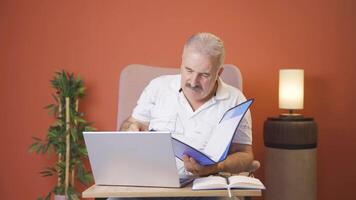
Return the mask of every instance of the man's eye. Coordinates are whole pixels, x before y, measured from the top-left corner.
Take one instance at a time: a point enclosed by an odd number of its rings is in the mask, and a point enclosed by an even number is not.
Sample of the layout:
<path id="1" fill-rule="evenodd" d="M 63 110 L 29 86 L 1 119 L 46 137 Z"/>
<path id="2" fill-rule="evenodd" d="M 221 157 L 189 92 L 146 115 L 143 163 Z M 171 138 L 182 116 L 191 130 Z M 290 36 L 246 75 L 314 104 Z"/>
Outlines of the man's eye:
<path id="1" fill-rule="evenodd" d="M 211 75 L 207 74 L 202 74 L 201 76 L 205 78 L 207 78 Z"/>

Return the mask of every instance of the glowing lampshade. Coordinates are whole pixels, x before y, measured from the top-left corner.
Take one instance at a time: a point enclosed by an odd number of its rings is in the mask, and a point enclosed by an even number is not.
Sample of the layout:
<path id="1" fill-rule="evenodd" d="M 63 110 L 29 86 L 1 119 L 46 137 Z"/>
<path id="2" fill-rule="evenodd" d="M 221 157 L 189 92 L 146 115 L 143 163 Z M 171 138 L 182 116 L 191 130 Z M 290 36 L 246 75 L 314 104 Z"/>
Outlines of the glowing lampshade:
<path id="1" fill-rule="evenodd" d="M 295 109 L 303 109 L 304 95 L 304 70 L 302 69 L 281 69 L 279 72 L 279 108 L 282 109 L 287 109 L 291 111 Z"/>

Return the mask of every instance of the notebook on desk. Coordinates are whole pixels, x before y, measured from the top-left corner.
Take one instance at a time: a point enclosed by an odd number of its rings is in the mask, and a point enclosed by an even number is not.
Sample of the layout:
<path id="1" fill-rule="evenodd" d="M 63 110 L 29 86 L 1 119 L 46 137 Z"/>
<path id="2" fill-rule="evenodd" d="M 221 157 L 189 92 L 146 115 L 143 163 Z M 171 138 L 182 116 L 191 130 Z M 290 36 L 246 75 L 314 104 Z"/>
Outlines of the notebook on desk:
<path id="1" fill-rule="evenodd" d="M 90 163 L 96 185 L 111 185 L 134 186 L 174 187 L 181 187 L 187 184 L 193 180 L 191 177 L 178 174 L 175 158 L 172 146 L 171 136 L 169 132 L 93 132 L 83 132 Z"/>

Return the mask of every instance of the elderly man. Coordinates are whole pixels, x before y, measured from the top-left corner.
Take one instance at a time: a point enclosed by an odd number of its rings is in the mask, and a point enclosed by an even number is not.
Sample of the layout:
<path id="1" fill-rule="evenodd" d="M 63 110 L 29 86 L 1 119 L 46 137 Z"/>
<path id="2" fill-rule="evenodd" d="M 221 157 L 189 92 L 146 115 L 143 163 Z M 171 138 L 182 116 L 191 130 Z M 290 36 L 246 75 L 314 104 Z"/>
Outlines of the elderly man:
<path id="1" fill-rule="evenodd" d="M 217 37 L 210 33 L 199 33 L 190 37 L 184 46 L 181 65 L 181 74 L 162 76 L 152 80 L 142 93 L 132 114 L 121 126 L 121 131 L 144 131 L 148 130 L 169 131 L 173 134 L 179 134 L 185 137 L 200 148 L 204 148 L 211 135 L 212 129 L 219 121 L 226 110 L 246 100 L 241 91 L 223 82 L 219 77 L 222 73 L 225 53 L 223 42 Z M 235 135 L 226 160 L 214 165 L 207 166 L 203 166 L 187 155 L 183 158 L 185 171 L 186 170 L 197 176 L 203 176 L 223 172 L 238 173 L 247 169 L 253 159 L 252 147 L 251 120 L 249 111 L 242 120 Z"/>

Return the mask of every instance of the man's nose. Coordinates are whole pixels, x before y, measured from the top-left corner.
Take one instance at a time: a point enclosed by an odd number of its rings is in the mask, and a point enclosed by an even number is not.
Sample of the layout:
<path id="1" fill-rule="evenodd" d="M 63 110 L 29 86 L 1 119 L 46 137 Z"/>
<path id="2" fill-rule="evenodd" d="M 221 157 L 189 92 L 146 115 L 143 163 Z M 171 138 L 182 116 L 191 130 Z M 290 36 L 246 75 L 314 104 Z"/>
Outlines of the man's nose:
<path id="1" fill-rule="evenodd" d="M 192 74 L 191 79 L 191 86 L 194 87 L 198 85 L 198 78 L 199 78 L 197 74 Z"/>

